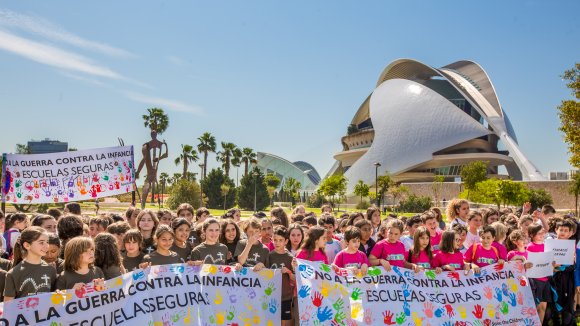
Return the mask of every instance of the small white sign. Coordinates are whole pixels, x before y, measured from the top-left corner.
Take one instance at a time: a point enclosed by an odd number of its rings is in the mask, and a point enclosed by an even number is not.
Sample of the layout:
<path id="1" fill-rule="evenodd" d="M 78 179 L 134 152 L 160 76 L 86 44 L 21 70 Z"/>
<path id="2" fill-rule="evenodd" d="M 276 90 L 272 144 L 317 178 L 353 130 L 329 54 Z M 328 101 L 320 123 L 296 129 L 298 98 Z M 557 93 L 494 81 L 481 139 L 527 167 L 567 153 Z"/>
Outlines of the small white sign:
<path id="1" fill-rule="evenodd" d="M 526 276 L 530 278 L 538 278 L 552 276 L 553 274 L 553 265 L 552 267 L 553 256 L 552 252 L 528 252 L 528 261 L 533 263 L 533 267 L 527 270 Z"/>
<path id="2" fill-rule="evenodd" d="M 557 264 L 566 265 L 574 265 L 575 245 L 575 241 L 573 240 L 546 239 L 545 244 L 545 251 L 548 252 L 552 251 L 554 255 L 553 259 Z"/>

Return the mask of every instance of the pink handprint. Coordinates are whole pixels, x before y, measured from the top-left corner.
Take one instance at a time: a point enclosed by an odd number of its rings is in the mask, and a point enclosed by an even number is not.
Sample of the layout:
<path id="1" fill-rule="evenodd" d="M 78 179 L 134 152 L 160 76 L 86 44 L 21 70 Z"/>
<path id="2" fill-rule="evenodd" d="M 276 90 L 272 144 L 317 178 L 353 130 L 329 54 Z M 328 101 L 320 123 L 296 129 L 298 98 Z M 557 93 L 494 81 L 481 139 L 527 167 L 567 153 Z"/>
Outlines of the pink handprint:
<path id="1" fill-rule="evenodd" d="M 517 302 L 519 305 L 523 305 L 523 294 L 520 292 L 518 292 L 517 298 Z"/>
<path id="2" fill-rule="evenodd" d="M 491 288 L 486 286 L 485 288 L 484 286 L 484 296 L 489 300 L 491 300 L 493 296 L 492 291 L 492 289 Z"/>
<path id="3" fill-rule="evenodd" d="M 372 325 L 373 323 L 372 312 L 370 308 L 367 308 L 364 313 L 364 316 L 363 321 L 368 325 Z"/>
<path id="4" fill-rule="evenodd" d="M 433 316 L 433 311 L 434 307 L 432 303 L 431 302 L 427 302 L 424 304 L 424 308 L 423 310 L 425 314 L 428 318 L 432 318 Z"/>

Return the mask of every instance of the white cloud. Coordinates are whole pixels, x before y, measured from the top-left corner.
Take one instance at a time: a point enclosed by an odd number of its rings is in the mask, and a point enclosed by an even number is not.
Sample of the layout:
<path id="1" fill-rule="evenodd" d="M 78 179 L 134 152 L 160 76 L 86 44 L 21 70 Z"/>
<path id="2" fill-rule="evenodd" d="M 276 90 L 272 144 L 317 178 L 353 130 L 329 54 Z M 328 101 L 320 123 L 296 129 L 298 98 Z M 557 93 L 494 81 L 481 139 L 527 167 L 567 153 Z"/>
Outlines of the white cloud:
<path id="1" fill-rule="evenodd" d="M 137 93 L 131 92 L 126 92 L 125 95 L 128 98 L 134 101 L 154 106 L 158 106 L 165 109 L 179 112 L 192 113 L 190 114 L 203 115 L 205 111 L 200 107 L 195 106 L 184 103 L 180 101 L 169 99 L 149 96 Z"/>
<path id="2" fill-rule="evenodd" d="M 135 57 L 130 52 L 103 43 L 87 40 L 71 33 L 52 23 L 41 18 L 28 16 L 13 12 L 8 10 L 0 9 L 0 25 L 5 27 L 16 28 L 44 37 L 51 40 L 65 43 L 85 49 L 99 52 L 110 56 L 121 57 Z"/>
<path id="3" fill-rule="evenodd" d="M 179 67 L 189 66 L 190 65 L 187 61 L 180 58 L 176 56 L 170 55 L 166 57 L 167 58 L 169 62 Z"/>

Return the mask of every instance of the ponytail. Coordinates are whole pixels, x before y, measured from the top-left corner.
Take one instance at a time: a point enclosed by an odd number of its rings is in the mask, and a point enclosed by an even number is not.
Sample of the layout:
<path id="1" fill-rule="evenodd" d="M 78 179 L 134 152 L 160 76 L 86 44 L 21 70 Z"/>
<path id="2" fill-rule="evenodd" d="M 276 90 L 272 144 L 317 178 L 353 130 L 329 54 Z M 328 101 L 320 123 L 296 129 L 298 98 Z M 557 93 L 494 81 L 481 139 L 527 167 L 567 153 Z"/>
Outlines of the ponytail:
<path id="1" fill-rule="evenodd" d="M 33 226 L 27 228 L 23 230 L 13 249 L 13 266 L 15 266 L 23 260 L 27 256 L 27 251 L 24 247 L 24 243 L 28 243 L 30 244 L 40 238 L 40 236 L 48 233 L 42 228 L 37 226 Z"/>
<path id="2" fill-rule="evenodd" d="M 26 255 L 26 249 L 22 246 L 21 242 L 21 238 L 19 238 L 16 242 L 13 249 L 13 266 L 15 266 L 21 262 L 24 258 Z"/>

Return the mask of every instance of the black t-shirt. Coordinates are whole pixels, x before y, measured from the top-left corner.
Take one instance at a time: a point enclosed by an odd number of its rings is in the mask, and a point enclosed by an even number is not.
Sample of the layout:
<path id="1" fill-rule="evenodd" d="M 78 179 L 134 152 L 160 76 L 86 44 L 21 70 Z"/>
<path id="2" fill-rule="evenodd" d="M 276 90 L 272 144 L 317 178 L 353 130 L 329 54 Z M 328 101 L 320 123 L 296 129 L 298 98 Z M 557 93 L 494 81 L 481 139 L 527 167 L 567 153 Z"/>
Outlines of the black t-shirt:
<path id="1" fill-rule="evenodd" d="M 100 278 L 104 278 L 104 273 L 98 266 L 94 266 L 90 268 L 88 273 L 84 274 L 80 274 L 76 272 L 72 271 L 63 271 L 59 276 L 57 282 L 56 288 L 60 290 L 65 290 L 73 288 L 75 284 L 80 283 L 91 283 L 95 279 Z"/>
<path id="2" fill-rule="evenodd" d="M 122 253 L 123 262 L 123 266 L 124 266 L 126 271 L 129 272 L 139 269 L 139 264 L 142 262 L 145 255 L 141 251 L 138 256 L 134 257 L 128 257 L 125 251 Z"/>
<path id="3" fill-rule="evenodd" d="M 198 261 L 200 260 L 207 264 L 225 265 L 227 257 L 227 248 L 224 244 L 218 243 L 211 245 L 207 244 L 204 242 L 193 249 L 191 253 L 191 261 Z"/>
<path id="4" fill-rule="evenodd" d="M 156 251 L 155 251 L 150 254 L 146 255 L 145 255 L 142 262 L 150 262 L 152 266 L 159 265 L 175 264 L 184 263 L 184 261 L 174 252 L 172 250 L 168 256 L 162 255 Z"/>
<path id="5" fill-rule="evenodd" d="M 22 261 L 6 274 L 6 278 L 4 292 L 4 296 L 19 298 L 46 292 L 50 292 L 54 290 L 57 277 L 56 270 L 54 267 L 43 261 L 39 264 L 32 264 L 25 261 Z"/>
<path id="6" fill-rule="evenodd" d="M 287 251 L 285 253 L 281 254 L 274 251 L 271 251 L 269 255 L 269 266 L 265 266 L 272 269 L 282 269 L 283 266 L 293 271 L 292 263 L 293 257 L 291 253 Z M 287 274 L 282 274 L 282 301 L 290 300 L 293 296 L 293 289 L 290 285 L 290 276 Z"/>
<path id="7" fill-rule="evenodd" d="M 258 242 L 252 246 L 248 255 L 248 257 L 243 265 L 243 266 L 248 267 L 252 267 L 260 262 L 267 266 L 268 266 L 268 259 L 270 251 L 267 247 L 260 242 Z M 242 253 L 246 245 L 248 239 L 244 239 L 239 241 L 236 247 L 236 250 L 234 256 L 237 257 Z"/>

